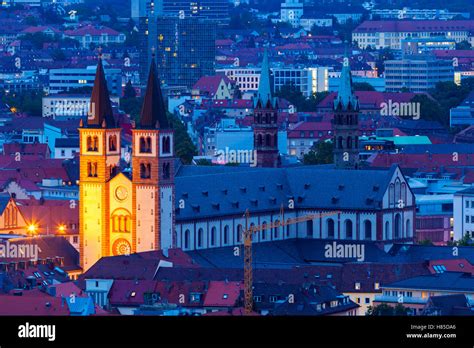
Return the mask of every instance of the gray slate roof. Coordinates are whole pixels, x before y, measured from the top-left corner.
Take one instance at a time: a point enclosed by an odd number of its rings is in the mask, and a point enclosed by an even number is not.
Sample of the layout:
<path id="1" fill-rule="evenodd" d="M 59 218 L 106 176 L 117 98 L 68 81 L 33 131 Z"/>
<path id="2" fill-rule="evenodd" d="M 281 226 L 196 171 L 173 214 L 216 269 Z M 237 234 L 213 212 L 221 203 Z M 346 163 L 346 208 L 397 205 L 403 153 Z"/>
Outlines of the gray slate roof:
<path id="1" fill-rule="evenodd" d="M 295 209 L 314 208 L 332 210 L 344 209 L 349 210 L 376 210 L 381 209 L 382 199 L 396 166 L 386 170 L 360 170 L 356 171 L 332 169 L 318 166 L 307 166 L 283 168 L 265 168 L 206 166 L 181 166 L 176 175 L 176 217 L 177 221 L 200 219 L 225 216 L 241 216 L 247 208 L 252 213 L 261 213 L 279 210 L 282 203 L 286 208 L 290 199 L 294 199 Z M 184 200 L 185 205 L 184 209 L 179 209 L 180 200 Z"/>

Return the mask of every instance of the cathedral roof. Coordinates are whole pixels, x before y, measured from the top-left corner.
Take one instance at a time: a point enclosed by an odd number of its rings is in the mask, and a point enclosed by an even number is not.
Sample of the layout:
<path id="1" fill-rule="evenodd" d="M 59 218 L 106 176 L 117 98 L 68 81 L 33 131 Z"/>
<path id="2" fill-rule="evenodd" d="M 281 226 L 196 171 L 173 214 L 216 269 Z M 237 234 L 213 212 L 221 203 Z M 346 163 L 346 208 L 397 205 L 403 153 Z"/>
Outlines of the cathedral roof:
<path id="1" fill-rule="evenodd" d="M 342 209 L 359 210 L 381 210 L 383 196 L 393 175 L 396 165 L 387 170 L 364 170 L 350 171 L 324 168 L 319 166 L 310 166 L 279 168 L 256 168 L 228 167 L 196 166 L 181 166 L 176 175 L 176 203 L 181 199 L 185 199 L 187 203 L 182 210 L 176 205 L 176 220 L 183 220 L 201 218 L 209 218 L 228 215 L 242 215 L 247 208 L 252 213 L 261 213 L 279 210 L 282 203 L 287 206 L 289 199 L 294 199 L 296 209 L 313 209 L 336 210 Z"/>
<path id="2" fill-rule="evenodd" d="M 162 95 L 159 81 L 156 69 L 155 59 L 152 59 L 148 79 L 146 91 L 140 116 L 136 125 L 139 128 L 165 129 L 169 129 L 169 123 L 167 117 L 166 110 Z"/>
<path id="3" fill-rule="evenodd" d="M 91 126 L 113 128 L 117 126 L 114 118 L 108 89 L 102 62 L 102 58 L 99 58 L 96 73 L 94 84 L 91 97 L 90 112 L 86 125 Z"/>
<path id="4" fill-rule="evenodd" d="M 338 94 L 334 101 L 334 108 L 336 111 L 340 110 L 344 111 L 353 110 L 359 110 L 359 102 L 357 98 L 354 93 L 351 72 L 347 56 L 344 61 L 341 73 L 339 86 L 338 90 Z"/>
<path id="5" fill-rule="evenodd" d="M 254 99 L 254 103 L 256 107 L 266 108 L 269 107 L 276 107 L 276 100 L 272 97 L 270 79 L 270 70 L 269 66 L 267 49 L 265 49 L 262 63 L 260 80 L 259 82 L 259 86 L 256 98 Z"/>

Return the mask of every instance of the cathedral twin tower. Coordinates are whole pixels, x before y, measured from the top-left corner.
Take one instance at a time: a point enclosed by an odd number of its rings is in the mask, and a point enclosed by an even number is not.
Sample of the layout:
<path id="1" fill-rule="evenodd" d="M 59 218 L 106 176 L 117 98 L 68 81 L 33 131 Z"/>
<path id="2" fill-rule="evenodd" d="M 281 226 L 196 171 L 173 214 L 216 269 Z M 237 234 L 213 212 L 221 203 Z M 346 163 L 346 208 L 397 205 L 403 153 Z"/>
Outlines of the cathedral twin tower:
<path id="1" fill-rule="evenodd" d="M 114 118 L 101 58 L 98 63 L 91 99 L 90 113 L 86 122 L 81 121 L 79 130 L 80 142 L 80 205 L 80 262 L 84 272 L 102 257 L 169 248 L 175 247 L 174 228 L 174 133 L 168 121 L 157 74 L 154 59 L 152 61 L 141 113 L 133 125 L 132 132 L 131 175 L 121 170 L 121 129 Z"/>

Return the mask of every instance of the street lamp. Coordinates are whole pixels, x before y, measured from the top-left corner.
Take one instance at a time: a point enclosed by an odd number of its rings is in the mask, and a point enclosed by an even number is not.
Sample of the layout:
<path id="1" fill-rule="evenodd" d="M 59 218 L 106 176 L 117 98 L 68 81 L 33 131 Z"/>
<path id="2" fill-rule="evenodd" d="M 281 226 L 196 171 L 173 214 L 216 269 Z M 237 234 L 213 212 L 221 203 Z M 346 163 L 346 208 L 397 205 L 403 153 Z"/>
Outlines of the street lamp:
<path id="1" fill-rule="evenodd" d="M 27 230 L 31 235 L 35 234 L 37 230 L 37 226 L 36 225 L 32 223 L 33 224 L 30 224 L 27 226 Z"/>

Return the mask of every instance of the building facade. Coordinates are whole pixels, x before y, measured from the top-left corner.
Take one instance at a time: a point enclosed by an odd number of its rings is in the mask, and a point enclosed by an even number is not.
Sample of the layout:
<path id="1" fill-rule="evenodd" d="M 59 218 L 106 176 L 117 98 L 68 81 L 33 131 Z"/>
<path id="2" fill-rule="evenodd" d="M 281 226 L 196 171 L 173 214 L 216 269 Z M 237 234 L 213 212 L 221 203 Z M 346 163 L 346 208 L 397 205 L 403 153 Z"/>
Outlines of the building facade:
<path id="1" fill-rule="evenodd" d="M 385 83 L 387 92 L 401 92 L 407 90 L 411 92 L 426 92 L 435 87 L 438 82 L 454 82 L 454 70 L 452 61 L 448 60 L 439 60 L 426 56 L 411 56 L 398 60 L 389 60 L 385 61 Z"/>
<path id="2" fill-rule="evenodd" d="M 80 245 L 81 267 L 86 270 L 102 257 L 106 256 L 128 254 L 135 252 L 170 248 L 173 244 L 173 224 L 174 218 L 172 206 L 174 202 L 173 161 L 173 132 L 169 127 L 153 61 L 151 66 L 146 93 L 140 117 L 136 120 L 132 135 L 132 176 L 127 176 L 120 168 L 121 146 L 121 130 L 114 119 L 101 59 L 100 58 L 91 99 L 91 108 L 87 123 L 81 122 L 79 131 L 80 142 Z"/>
<path id="3" fill-rule="evenodd" d="M 142 36 L 141 44 L 142 54 L 140 65 L 146 67 L 150 65 L 152 48 L 157 49 L 157 65 L 162 83 L 168 86 L 184 86 L 190 88 L 203 76 L 214 75 L 215 44 L 217 24 L 213 21 L 197 18 L 161 17 L 155 18 L 141 18 L 140 24 Z M 141 68 L 141 79 L 146 80 L 146 68 Z"/>

